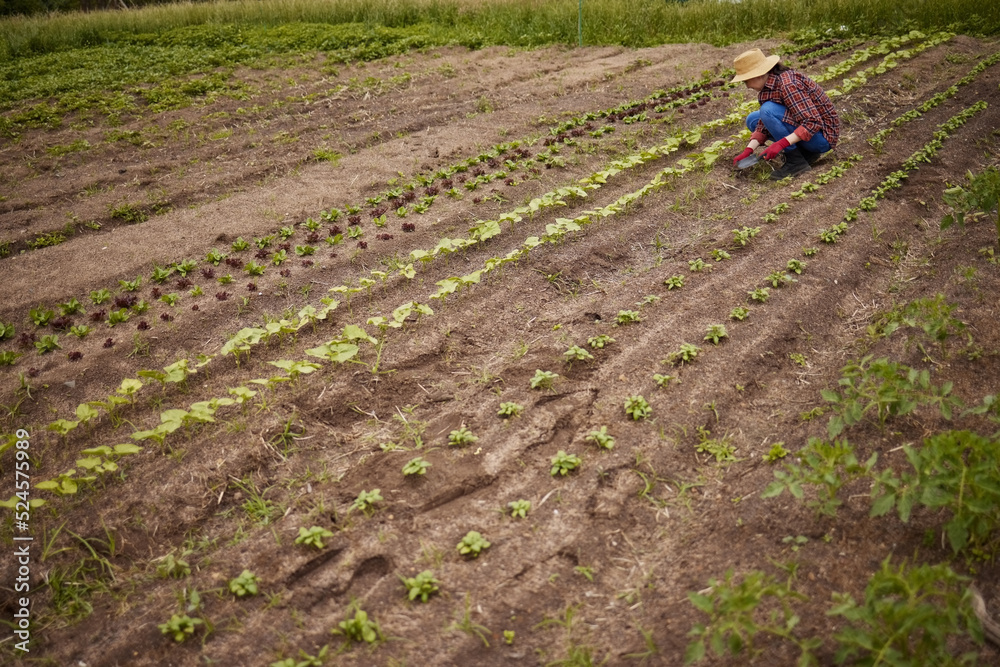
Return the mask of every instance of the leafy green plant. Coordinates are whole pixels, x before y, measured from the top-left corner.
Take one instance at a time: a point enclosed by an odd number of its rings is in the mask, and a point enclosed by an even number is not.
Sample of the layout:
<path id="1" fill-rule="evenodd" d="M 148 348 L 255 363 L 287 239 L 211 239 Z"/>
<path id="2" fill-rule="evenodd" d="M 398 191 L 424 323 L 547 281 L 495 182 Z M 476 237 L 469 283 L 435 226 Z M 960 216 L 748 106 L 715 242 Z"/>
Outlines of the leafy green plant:
<path id="1" fill-rule="evenodd" d="M 684 277 L 681 275 L 674 275 L 662 281 L 664 285 L 666 285 L 668 290 L 681 288 L 684 284 Z"/>
<path id="2" fill-rule="evenodd" d="M 701 272 L 710 267 L 700 257 L 688 261 L 689 267 L 689 272 Z"/>
<path id="3" fill-rule="evenodd" d="M 640 314 L 636 311 L 628 310 L 620 310 L 615 318 L 615 326 L 622 326 L 628 324 L 640 322 L 641 320 Z"/>
<path id="4" fill-rule="evenodd" d="M 728 337 L 728 334 L 724 325 L 722 324 L 712 324 L 708 326 L 706 335 L 703 339 L 717 345 L 721 339 Z"/>
<path id="5" fill-rule="evenodd" d="M 555 380 L 561 376 L 553 372 L 536 369 L 534 376 L 530 379 L 530 387 L 533 389 L 551 389 Z"/>
<path id="6" fill-rule="evenodd" d="M 34 345 L 37 349 L 39 355 L 43 355 L 61 348 L 58 342 L 58 335 L 52 334 L 44 335 L 39 341 L 35 341 Z"/>
<path id="7" fill-rule="evenodd" d="M 460 555 L 476 558 L 484 550 L 490 547 L 491 543 L 484 538 L 478 531 L 469 531 L 456 546 Z"/>
<path id="8" fill-rule="evenodd" d="M 531 508 L 531 502 L 524 499 L 519 499 L 508 503 L 507 507 L 510 511 L 511 518 L 526 518 L 527 514 Z"/>
<path id="9" fill-rule="evenodd" d="M 283 262 L 287 260 L 287 252 L 283 249 L 279 249 L 278 251 L 274 252 L 270 260 L 274 266 L 280 266 Z M 249 275 L 258 275 L 252 273 Z"/>
<path id="10" fill-rule="evenodd" d="M 671 382 L 680 382 L 679 378 L 675 376 L 659 374 L 658 373 L 653 375 L 653 379 L 657 386 L 661 388 L 667 388 Z"/>
<path id="11" fill-rule="evenodd" d="M 816 255 L 818 251 L 818 249 L 814 247 L 806 247 L 802 249 L 803 255 L 810 257 Z"/>
<path id="12" fill-rule="evenodd" d="M 407 597 L 411 602 L 419 598 L 421 602 L 427 602 L 430 596 L 439 591 L 439 582 L 434 576 L 432 571 L 428 570 L 424 570 L 415 576 L 410 578 L 406 578 L 400 577 L 407 591 Z"/>
<path id="13" fill-rule="evenodd" d="M 730 230 L 733 235 L 734 242 L 741 247 L 745 247 L 749 242 L 753 238 L 762 230 L 758 227 L 751 228 L 744 225 L 741 229 L 737 230 L 738 229 Z"/>
<path id="14" fill-rule="evenodd" d="M 174 293 L 160 295 L 160 301 L 170 306 L 175 306 L 180 298 L 178 294 Z"/>
<path id="15" fill-rule="evenodd" d="M 374 644 L 384 640 L 385 638 L 378 623 L 373 619 L 355 603 L 348 609 L 348 617 L 339 623 L 337 628 L 333 629 L 330 633 L 344 636 L 346 643 L 359 642 Z M 353 610 L 353 617 L 350 615 Z"/>
<path id="16" fill-rule="evenodd" d="M 640 395 L 626 397 L 624 404 L 625 413 L 635 421 L 649 417 L 652 413 L 652 409 L 648 402 Z"/>
<path id="17" fill-rule="evenodd" d="M 722 249 L 714 249 L 711 254 L 712 257 L 716 262 L 720 262 L 727 259 L 731 259 L 731 255 L 726 251 Z"/>
<path id="18" fill-rule="evenodd" d="M 301 527 L 299 529 L 299 534 L 295 541 L 296 544 L 302 544 L 308 546 L 312 546 L 318 549 L 323 549 L 325 545 L 322 540 L 333 536 L 332 532 L 324 528 L 317 526 L 313 526 L 308 529 Z"/>
<path id="19" fill-rule="evenodd" d="M 789 282 L 795 282 L 792 277 L 780 270 L 778 270 L 771 273 L 766 279 L 766 281 L 771 283 L 772 287 L 776 288 L 783 286 Z"/>
<path id="20" fill-rule="evenodd" d="M 244 267 L 244 271 L 250 276 L 259 276 L 263 274 L 267 266 L 258 264 L 253 261 L 249 261 Z"/>
<path id="21" fill-rule="evenodd" d="M 102 289 L 91 291 L 90 296 L 91 301 L 96 305 L 100 305 L 102 304 L 111 298 L 111 293 L 106 289 Z"/>
<path id="22" fill-rule="evenodd" d="M 964 228 L 965 216 L 978 210 L 986 214 L 997 209 L 1000 201 L 1000 169 L 994 166 L 989 166 L 977 175 L 973 175 L 971 171 L 967 172 L 967 187 L 957 186 L 945 190 L 942 196 L 943 201 L 954 211 L 942 217 L 941 226 L 942 231 L 956 222 Z M 995 215 L 994 223 L 996 230 L 998 242 L 1000 242 L 1000 210 Z"/>
<path id="23" fill-rule="evenodd" d="M 241 237 L 238 237 L 231 245 L 231 249 L 235 252 L 240 252 L 245 250 L 250 247 L 250 243 Z"/>
<path id="24" fill-rule="evenodd" d="M 375 505 L 384 501 L 380 493 L 380 489 L 376 488 L 370 491 L 361 490 L 351 506 L 351 511 L 355 510 L 362 511 L 366 516 L 370 516 L 375 510 Z"/>
<path id="25" fill-rule="evenodd" d="M 66 302 L 58 304 L 60 311 L 63 316 L 70 316 L 84 312 L 83 305 L 74 297 Z"/>
<path id="26" fill-rule="evenodd" d="M 771 447 L 767 453 L 762 455 L 765 462 L 770 463 L 774 463 L 781 459 L 785 458 L 789 453 L 784 446 L 784 442 L 776 442 Z"/>
<path id="27" fill-rule="evenodd" d="M 796 259 L 790 259 L 787 264 L 787 270 L 793 272 L 797 274 L 801 274 L 805 267 L 806 263 Z"/>
<path id="28" fill-rule="evenodd" d="M 599 429 L 590 431 L 584 440 L 591 442 L 604 449 L 609 450 L 613 449 L 615 443 L 615 439 L 607 430 L 607 425 L 602 425 Z"/>
<path id="29" fill-rule="evenodd" d="M 10 351 L 0 352 L 0 366 L 9 366 L 13 365 L 19 357 L 24 355 Z"/>
<path id="30" fill-rule="evenodd" d="M 118 280 L 119 284 L 124 292 L 133 292 L 137 291 L 141 288 L 142 280 L 142 276 L 139 276 L 135 279 L 130 281 L 124 280 Z"/>
<path id="31" fill-rule="evenodd" d="M 969 578 L 956 574 L 947 564 L 910 566 L 905 561 L 894 569 L 887 557 L 866 585 L 864 602 L 859 603 L 849 594 L 834 594 L 835 605 L 827 614 L 841 617 L 850 624 L 834 636 L 839 646 L 836 656 L 837 663 L 903 665 L 942 665 L 975 664 L 976 652 L 956 658 L 950 645 L 953 638 L 970 638 L 981 645 L 983 638 L 982 629 L 973 609 L 971 592 L 967 584 Z"/>
<path id="32" fill-rule="evenodd" d="M 473 434 L 473 433 L 463 425 L 458 429 L 450 432 L 448 438 L 448 444 L 455 446 L 462 446 L 471 444 L 477 441 L 478 437 Z"/>
<path id="33" fill-rule="evenodd" d="M 754 641 L 757 635 L 762 633 L 797 646 L 800 652 L 798 664 L 803 667 L 818 664 L 812 653 L 823 643 L 819 638 L 800 638 L 795 631 L 800 618 L 792 607 L 792 603 L 806 600 L 805 596 L 793 590 L 791 577 L 785 582 L 778 582 L 772 576 L 758 570 L 750 571 L 737 582 L 732 570 L 728 570 L 722 580 L 710 579 L 707 591 L 688 594 L 689 601 L 700 611 L 709 615 L 709 622 L 696 624 L 688 635 L 694 638 L 685 651 L 685 664 L 700 662 L 707 656 L 709 648 L 720 659 L 728 653 L 733 656 L 754 652 Z M 766 602 L 766 614 L 758 609 Z"/>
<path id="34" fill-rule="evenodd" d="M 54 311 L 50 309 L 46 309 L 40 306 L 29 310 L 29 317 L 33 324 L 39 327 L 47 326 L 54 316 Z"/>
<path id="35" fill-rule="evenodd" d="M 239 597 L 244 597 L 257 595 L 258 591 L 258 580 L 256 575 L 249 570 L 245 569 L 239 575 L 228 582 L 228 587 L 231 593 Z"/>
<path id="36" fill-rule="evenodd" d="M 609 335 L 605 334 L 602 334 L 588 338 L 588 345 L 594 349 L 601 349 L 610 344 L 615 342 L 615 339 Z"/>
<path id="37" fill-rule="evenodd" d="M 107 322 L 110 327 L 127 322 L 130 318 L 130 314 L 126 308 L 121 308 L 121 309 L 110 311 Z"/>
<path id="38" fill-rule="evenodd" d="M 93 331 L 92 327 L 85 325 L 75 325 L 70 328 L 70 333 L 80 339 L 84 338 Z"/>
<path id="39" fill-rule="evenodd" d="M 730 315 L 731 319 L 740 321 L 744 320 L 749 316 L 750 311 L 747 307 L 738 306 L 740 307 L 735 307 L 731 310 Z"/>
<path id="40" fill-rule="evenodd" d="M 154 268 L 151 277 L 152 282 L 159 284 L 163 283 L 170 278 L 173 272 L 173 268 L 165 268 L 154 265 Z"/>
<path id="41" fill-rule="evenodd" d="M 586 361 L 594 359 L 593 355 L 585 349 L 576 345 L 573 345 L 564 352 L 563 355 L 564 359 L 569 363 L 573 361 Z"/>
<path id="42" fill-rule="evenodd" d="M 157 625 L 162 634 L 171 636 L 178 643 L 185 641 L 189 637 L 193 636 L 198 626 L 204 624 L 203 620 L 199 618 L 192 618 L 185 614 L 176 614 L 175 612 L 167 622 Z"/>
<path id="43" fill-rule="evenodd" d="M 498 415 L 505 418 L 520 416 L 524 408 L 519 404 L 515 402 L 501 402 L 498 412 Z"/>
<path id="44" fill-rule="evenodd" d="M 581 458 L 573 454 L 567 454 L 564 450 L 560 450 L 551 458 L 551 476 L 559 475 L 564 476 L 579 466 L 582 462 Z"/>
<path id="45" fill-rule="evenodd" d="M 834 438 L 847 427 L 860 423 L 868 414 L 873 413 L 879 424 L 884 425 L 889 418 L 907 415 L 921 405 L 936 406 L 944 419 L 951 419 L 954 409 L 961 407 L 961 400 L 951 395 L 952 383 L 946 382 L 939 386 L 931 383 L 929 371 L 911 368 L 885 358 L 873 359 L 872 354 L 843 367 L 838 385 L 841 391 L 822 389 L 821 396 L 832 405 L 835 415 L 831 417 L 828 426 L 829 437 Z"/>
<path id="46" fill-rule="evenodd" d="M 1000 460 L 998 442 L 967 431 L 947 431 L 925 439 L 922 447 L 903 446 L 911 471 L 897 472 L 889 468 L 876 475 L 872 493 L 873 501 L 872 516 L 881 516 L 896 507 L 901 521 L 908 523 L 913 505 L 920 504 L 931 510 L 944 511 L 950 516 L 943 529 L 954 552 L 958 553 L 968 547 L 983 548 L 992 540 L 1000 523 L 1000 489 L 995 482 L 1000 476 Z"/>
<path id="47" fill-rule="evenodd" d="M 157 574 L 162 578 L 183 578 L 191 575 L 191 569 L 189 563 L 184 558 L 194 552 L 188 550 L 182 551 L 179 557 L 175 557 L 173 553 L 169 553 L 161 559 L 157 566 Z"/>
<path id="48" fill-rule="evenodd" d="M 431 463 L 422 457 L 419 456 L 412 459 L 405 464 L 402 469 L 403 476 L 417 475 L 421 476 L 426 474 L 427 468 L 431 467 Z"/>
<path id="49" fill-rule="evenodd" d="M 693 344 L 683 342 L 678 350 L 669 354 L 664 363 L 675 364 L 679 362 L 682 364 L 693 362 L 697 357 L 701 349 Z"/>
<path id="50" fill-rule="evenodd" d="M 728 433 L 720 438 L 711 438 L 711 431 L 703 427 L 699 426 L 697 429 L 699 438 L 699 442 L 696 446 L 696 451 L 713 456 L 718 463 L 726 463 L 736 461 L 735 450 L 729 439 Z"/>
<path id="51" fill-rule="evenodd" d="M 749 298 L 760 303 L 764 303 L 768 300 L 769 296 L 769 288 L 765 287 L 756 288 L 748 293 Z"/>
<path id="52" fill-rule="evenodd" d="M 836 440 L 831 443 L 815 438 L 810 438 L 808 445 L 797 453 L 798 462 L 783 464 L 783 470 L 774 471 L 775 480 L 771 482 L 762 495 L 763 498 L 776 497 L 786 490 L 797 499 L 804 498 L 804 487 L 816 487 L 816 498 L 806 502 L 820 515 L 835 516 L 840 505 L 839 491 L 846 483 L 869 474 L 877 459 L 877 452 L 864 463 L 859 463 L 853 447 L 845 440 Z"/>

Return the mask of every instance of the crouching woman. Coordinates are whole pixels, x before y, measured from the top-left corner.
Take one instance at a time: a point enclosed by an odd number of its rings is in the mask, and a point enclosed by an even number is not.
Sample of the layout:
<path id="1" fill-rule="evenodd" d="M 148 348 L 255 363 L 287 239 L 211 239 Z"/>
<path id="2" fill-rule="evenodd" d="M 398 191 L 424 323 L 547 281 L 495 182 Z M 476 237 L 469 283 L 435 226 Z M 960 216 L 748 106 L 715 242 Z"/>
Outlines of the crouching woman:
<path id="1" fill-rule="evenodd" d="M 808 171 L 822 154 L 836 147 L 840 132 L 840 122 L 832 103 L 820 86 L 804 75 L 779 63 L 780 57 L 776 55 L 766 57 L 759 48 L 742 53 L 734 62 L 736 73 L 733 82 L 743 81 L 747 87 L 757 92 L 760 109 L 750 114 L 745 122 L 752 133 L 748 147 L 734 159 L 734 164 L 753 154 L 756 148 L 770 139 L 772 143 L 764 150 L 762 157 L 766 160 L 774 159 L 779 153 L 784 152 L 785 164 L 771 174 L 770 179 L 777 180 Z"/>

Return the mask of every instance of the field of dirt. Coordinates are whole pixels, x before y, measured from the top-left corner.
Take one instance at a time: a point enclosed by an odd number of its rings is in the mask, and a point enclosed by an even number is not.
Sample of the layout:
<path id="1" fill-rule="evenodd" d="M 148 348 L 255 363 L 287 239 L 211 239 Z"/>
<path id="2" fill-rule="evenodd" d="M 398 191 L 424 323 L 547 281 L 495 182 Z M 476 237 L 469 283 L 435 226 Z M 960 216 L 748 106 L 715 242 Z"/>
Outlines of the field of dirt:
<path id="1" fill-rule="evenodd" d="M 97 113 L 0 141 L 0 276 L 0 322 L 16 326 L 0 349 L 22 355 L 0 371 L 1 432 L 30 431 L 31 484 L 77 469 L 84 449 L 133 441 L 144 449 L 72 494 L 31 491 L 48 502 L 31 513 L 32 660 L 55 665 L 264 665 L 329 649 L 327 665 L 682 664 L 691 628 L 708 620 L 687 598 L 727 572 L 762 570 L 784 580 L 794 565 L 799 635 L 820 637 L 819 664 L 834 664 L 835 636 L 845 621 L 826 613 L 837 592 L 863 599 L 865 583 L 884 560 L 946 563 L 975 579 L 993 616 L 1000 616 L 1000 573 L 991 551 L 957 558 L 942 539 L 942 514 L 919 509 L 905 525 L 894 514 L 872 519 L 868 486 L 848 485 L 837 517 L 820 517 L 800 499 L 760 497 L 782 464 L 763 459 L 778 441 L 794 455 L 812 437 L 826 437 L 830 408 L 819 392 L 836 387 L 843 366 L 868 354 L 927 370 L 971 407 L 1000 386 L 999 268 L 985 249 L 999 245 L 990 215 L 941 232 L 942 191 L 1000 160 L 1000 65 L 991 66 L 914 121 L 890 122 L 961 80 L 999 44 L 958 35 L 919 53 L 834 100 L 844 126 L 838 148 L 792 183 L 769 182 L 767 165 L 737 175 L 730 160 L 745 144 L 739 123 L 706 128 L 694 143 L 626 168 L 586 194 L 508 221 L 488 240 L 422 263 L 410 255 L 500 216 L 731 112 L 751 95 L 743 88 L 704 87 L 706 103 L 665 110 L 633 107 L 556 137 L 558 124 L 702 80 L 719 82 L 735 56 L 749 48 L 776 49 L 777 39 L 719 48 L 697 43 L 653 48 L 435 49 L 366 64 L 329 66 L 321 56 L 230 75 L 245 93 L 160 113 L 141 109 L 113 124 Z M 978 415 L 947 420 L 923 408 L 882 425 L 868 419 L 844 432 L 863 460 L 878 451 L 880 466 L 905 464 L 901 446 L 953 427 L 991 435 L 998 427 Z M 830 244 L 818 239 L 956 114 L 981 100 L 989 104 L 944 139 L 940 151 Z M 892 308 L 941 294 L 968 332 L 937 342 L 913 326 L 878 334 Z M 238 358 L 219 351 L 238 330 L 296 316 L 325 296 L 340 302 L 326 319 L 253 346 Z M 160 443 L 129 438 L 160 423 L 162 412 L 225 396 L 238 386 L 258 392 L 243 405 L 220 406 L 212 422 L 185 425 Z M 89 401 L 105 400 L 129 377 L 145 383 L 131 401 L 62 435 L 46 427 Z M 556 238 L 549 226 L 610 205 L 679 163 L 683 173 L 618 212 Z M 339 337 L 349 324 L 374 336 L 349 363 L 324 361 L 305 352 Z M 793 665 L 796 646 L 761 635 L 754 656 L 709 659 L 711 664 Z M 348 645 L 333 631 L 357 607 L 376 620 L 387 641 Z M 527 245 L 532 249 L 442 299 L 431 299 L 441 281 L 470 274 Z M 504 154 L 407 192 L 406 184 L 514 141 Z M 425 603 L 407 600 L 403 578 L 431 570 L 441 589 Z M 853 49 L 785 59 L 811 76 L 852 55 Z M 0 565 L 0 606 L 7 622 L 16 606 L 14 559 Z M 413 301 L 433 310 L 382 330 L 367 321 Z M 138 373 L 212 356 L 182 384 Z M 158 626 L 183 613 L 205 620 L 185 642 L 174 642 Z M 257 574 L 260 594 L 237 599 L 226 586 L 245 569 Z M 491 543 L 477 558 L 460 555 L 455 546 L 472 530 Z M 998 647 L 959 640 L 954 650 L 978 651 L 980 665 L 1000 662 Z M 14 446 L 2 458 L 3 499 L 14 493 Z M 649 401 L 651 416 L 634 421 L 622 406 L 636 394 Z M 270 362 L 316 362 L 289 382 L 265 380 L 288 374 Z M 330 531 L 321 550 L 295 541 L 312 525 Z M 845 173 L 793 199 L 791 193 L 837 165 Z M 153 270 L 187 259 L 198 266 L 154 283 Z M 805 264 L 783 287 L 767 282 L 793 258 Z M 583 459 L 568 475 L 551 474 L 560 451 Z M 36 327 L 29 311 L 49 308 L 62 320 Z M 706 168 L 702 153 L 715 141 L 733 142 Z M 823 84 L 828 90 L 881 59 L 877 57 Z M 538 369 L 559 374 L 549 387 L 530 387 Z M 7 550 L 20 532 L 8 517 L 0 530 Z M 614 448 L 602 449 L 587 435 L 605 426 Z M 416 456 L 431 464 L 421 476 L 400 472 Z M 359 494 L 376 490 L 382 498 L 370 508 L 354 507 Z M 724 324 L 729 334 L 715 345 L 705 337 L 711 324 Z M 54 333 L 61 348 L 41 355 L 34 344 Z M 293 232 L 260 249 L 253 242 L 284 227 Z M 60 318 L 58 305 L 76 298 L 85 311 Z M 508 502 L 530 500 L 526 518 L 512 518 Z M 687 343 L 701 348 L 684 364 L 671 356 Z M 132 309 L 128 320 L 110 327 L 106 319 L 119 308 Z M 449 434 L 464 428 L 478 439 L 449 445 Z M 37 238 L 55 232 L 66 240 L 33 250 Z M 507 174 L 471 189 L 464 185 L 503 168 Z M 592 359 L 566 361 L 571 345 L 590 351 Z M 205 256 L 214 247 L 234 261 L 212 265 Z M 26 660 L 4 636 L 3 659 Z M 894 126 L 878 151 L 865 140 Z M 731 230 L 760 228 L 743 246 Z M 505 402 L 522 406 L 518 416 L 497 416 Z M 614 339 L 601 349 L 587 344 L 602 333 Z M 251 260 L 267 268 L 257 277 L 245 273 Z M 103 288 L 110 299 L 97 306 L 89 295 Z M 85 338 L 69 334 L 79 324 L 94 328 Z M 751 312 L 743 322 L 729 318 L 742 305 Z M 766 304 L 747 294 L 769 286 Z M 705 441 L 729 448 L 721 461 Z M 436 193 L 424 214 L 411 208 Z M 789 210 L 764 220 L 782 202 Z"/>

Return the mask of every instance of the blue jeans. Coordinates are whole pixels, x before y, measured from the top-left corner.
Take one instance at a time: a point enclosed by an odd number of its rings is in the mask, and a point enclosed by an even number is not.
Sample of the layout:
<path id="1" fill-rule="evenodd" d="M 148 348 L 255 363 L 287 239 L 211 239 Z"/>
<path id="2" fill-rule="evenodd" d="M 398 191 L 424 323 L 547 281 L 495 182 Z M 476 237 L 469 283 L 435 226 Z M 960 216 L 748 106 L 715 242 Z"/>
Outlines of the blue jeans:
<path id="1" fill-rule="evenodd" d="M 751 132 L 755 131 L 759 120 L 763 121 L 764 126 L 771 137 L 775 142 L 795 131 L 796 126 L 785 123 L 783 119 L 786 110 L 784 106 L 772 101 L 762 103 L 760 110 L 752 112 L 747 118 L 746 123 L 748 128 Z M 796 146 L 800 146 L 808 151 L 815 153 L 824 153 L 830 151 L 830 146 L 822 132 L 817 132 L 807 141 L 801 141 L 796 144 L 785 149 L 785 151 L 794 150 Z"/>

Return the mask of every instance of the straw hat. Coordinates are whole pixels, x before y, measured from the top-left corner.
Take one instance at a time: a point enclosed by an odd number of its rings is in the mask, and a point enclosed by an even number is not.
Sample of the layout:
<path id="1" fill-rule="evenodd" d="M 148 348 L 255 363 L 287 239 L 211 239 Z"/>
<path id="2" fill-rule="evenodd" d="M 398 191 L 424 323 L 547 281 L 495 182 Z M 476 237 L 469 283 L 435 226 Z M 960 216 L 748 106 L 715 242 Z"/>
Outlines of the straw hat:
<path id="1" fill-rule="evenodd" d="M 757 77 L 767 73 L 773 66 L 779 62 L 781 56 L 775 55 L 765 57 L 763 53 L 760 49 L 755 49 L 744 52 L 734 60 L 736 74 L 732 80 L 733 83 L 743 81 Z"/>

